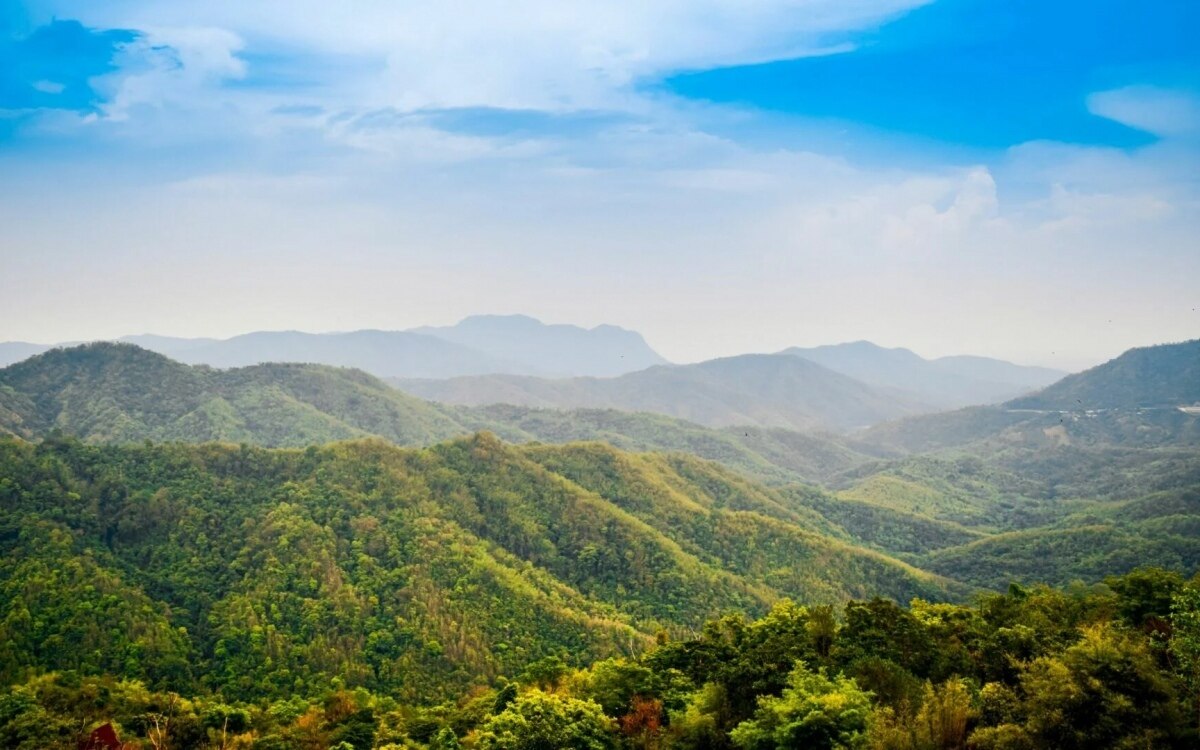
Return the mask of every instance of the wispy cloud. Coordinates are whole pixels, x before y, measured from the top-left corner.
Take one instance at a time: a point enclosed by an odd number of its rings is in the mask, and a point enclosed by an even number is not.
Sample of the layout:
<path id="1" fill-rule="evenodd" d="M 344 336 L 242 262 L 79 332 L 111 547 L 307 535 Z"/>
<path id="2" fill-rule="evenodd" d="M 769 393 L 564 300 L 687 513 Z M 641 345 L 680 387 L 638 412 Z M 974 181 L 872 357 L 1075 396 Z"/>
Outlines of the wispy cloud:
<path id="1" fill-rule="evenodd" d="M 1151 85 L 1134 85 L 1092 94 L 1087 102 L 1090 111 L 1098 115 L 1162 137 L 1200 136 L 1200 91 L 1163 88 Z"/>
<path id="2" fill-rule="evenodd" d="M 863 63 L 902 115 L 905 96 L 949 107 L 881 56 L 884 48 L 931 54 L 925 36 L 888 40 L 896 19 L 939 9 L 921 0 L 779 0 L 556 3 L 545 0 L 472 3 L 471 11 L 436 2 L 297 2 L 40 0 L 0 44 L 20 65 L 0 69 L 0 232 L 0 320 L 32 326 L 0 337 L 64 339 L 156 328 L 165 333 L 228 334 L 263 327 L 352 328 L 445 323 L 472 312 L 523 311 L 556 320 L 617 323 L 644 330 L 663 351 L 679 359 L 854 338 L 913 346 L 932 354 L 971 351 L 1050 361 L 1072 340 L 1071 363 L 1156 338 L 1184 338 L 1198 326 L 1186 280 L 1200 274 L 1195 98 L 1157 78 L 1070 89 L 1081 118 L 1136 137 L 1096 146 L 1095 131 L 978 144 L 942 124 L 913 133 L 910 123 L 816 117 L 811 111 L 770 111 L 773 100 L 695 97 L 660 83 L 676 72 L 821 55 L 830 68 Z M 939 40 L 926 78 L 949 66 L 960 73 L 987 63 Z M 79 54 L 70 66 L 35 52 L 40 34 L 68 34 Z M 822 97 L 861 98 L 872 92 L 851 76 Z M 1072 61 L 1073 87 L 1106 60 Z M 1005 117 L 1016 87 L 988 105 L 989 116 Z M 786 76 L 767 79 L 771 86 L 805 88 Z M 974 39 L 969 15 L 953 31 Z M 1017 135 L 1035 118 L 1019 113 Z M 1118 332 L 1096 326 L 1124 320 Z"/>

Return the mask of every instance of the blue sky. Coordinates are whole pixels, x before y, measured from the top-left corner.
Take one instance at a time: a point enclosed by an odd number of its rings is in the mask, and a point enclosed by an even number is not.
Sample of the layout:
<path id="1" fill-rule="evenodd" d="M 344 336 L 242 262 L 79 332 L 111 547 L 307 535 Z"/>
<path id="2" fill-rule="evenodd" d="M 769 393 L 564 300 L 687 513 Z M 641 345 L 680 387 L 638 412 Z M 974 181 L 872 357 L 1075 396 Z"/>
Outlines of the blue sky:
<path id="1" fill-rule="evenodd" d="M 1129 346 L 1197 336 L 1200 257 L 1200 4 L 1183 0 L 1122 1 L 842 0 L 558 3 L 541 0 L 472 3 L 470 15 L 438 2 L 236 2 L 232 0 L 37 0 L 0 8 L 0 339 L 51 341 L 127 334 L 230 335 L 263 327 L 329 330 L 445 323 L 478 312 L 524 312 L 552 321 L 632 326 L 674 360 L 865 338 L 931 355 L 967 352 L 1073 367 L 1103 359 Z"/>

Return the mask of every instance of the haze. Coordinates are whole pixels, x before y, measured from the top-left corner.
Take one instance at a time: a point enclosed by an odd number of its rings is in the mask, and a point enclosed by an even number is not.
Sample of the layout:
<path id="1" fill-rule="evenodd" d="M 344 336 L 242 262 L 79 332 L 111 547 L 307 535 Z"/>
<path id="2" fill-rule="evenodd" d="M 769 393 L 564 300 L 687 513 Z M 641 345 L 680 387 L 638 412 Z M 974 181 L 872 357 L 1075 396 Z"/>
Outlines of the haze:
<path id="1" fill-rule="evenodd" d="M 1194 338 L 1200 330 L 1196 282 L 1200 275 L 1200 50 L 1193 41 L 1200 10 L 1190 3 L 862 0 L 585 4 L 565 13 L 557 2 L 473 3 L 469 14 L 442 3 L 358 3 L 354 15 L 325 2 L 9 2 L 0 13 L 0 339 L 51 343 L 143 333 L 225 337 L 256 329 L 341 330 L 451 324 L 470 314 L 521 312 L 547 321 L 631 327 L 672 362 L 861 339 L 935 356 L 968 352 L 1074 370 L 1131 347 Z"/>

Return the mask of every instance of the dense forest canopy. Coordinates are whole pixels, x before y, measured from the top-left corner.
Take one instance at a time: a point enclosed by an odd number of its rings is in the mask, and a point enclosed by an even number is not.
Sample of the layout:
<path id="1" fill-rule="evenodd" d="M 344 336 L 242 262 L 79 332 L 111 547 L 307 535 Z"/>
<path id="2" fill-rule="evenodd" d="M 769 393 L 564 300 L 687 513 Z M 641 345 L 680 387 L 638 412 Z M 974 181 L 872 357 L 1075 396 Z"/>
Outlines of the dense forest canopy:
<path id="1" fill-rule="evenodd" d="M 748 426 L 714 429 L 662 415 L 600 409 L 561 411 L 506 405 L 454 407 L 419 401 L 362 372 L 315 365 L 262 365 L 226 371 L 184 365 L 133 346 L 102 344 L 49 352 L 0 372 L 0 524 L 0 747 L 67 747 L 106 722 L 125 741 L 153 748 L 918 748 L 1191 747 L 1198 741 L 1200 674 L 1200 464 L 1195 416 L 1177 409 L 1048 412 L 991 406 L 907 420 L 844 436 Z M 1083 379 L 1094 384 L 1125 370 L 1100 369 Z"/>
<path id="2" fill-rule="evenodd" d="M 291 689 L 203 688 L 181 668 L 157 671 L 171 660 L 167 653 L 129 642 L 123 665 L 28 671 L 0 693 L 0 744 L 17 749 L 72 747 L 81 730 L 108 721 L 125 737 L 155 748 L 504 748 L 508 749 L 587 748 L 737 749 L 836 748 L 923 750 L 934 748 L 1190 748 L 1200 741 L 1200 583 L 1159 569 L 1140 569 L 1132 574 L 1066 590 L 1011 586 L 1007 592 L 981 595 L 971 605 L 937 604 L 916 598 L 906 608 L 884 599 L 856 600 L 839 607 L 806 607 L 781 599 L 759 620 L 729 614 L 677 638 L 661 633 L 654 644 L 636 653 L 580 663 L 567 650 L 491 678 L 444 701 L 403 699 L 389 691 L 350 686 L 339 676 Z M 27 656 L 24 644 L 12 655 Z"/>

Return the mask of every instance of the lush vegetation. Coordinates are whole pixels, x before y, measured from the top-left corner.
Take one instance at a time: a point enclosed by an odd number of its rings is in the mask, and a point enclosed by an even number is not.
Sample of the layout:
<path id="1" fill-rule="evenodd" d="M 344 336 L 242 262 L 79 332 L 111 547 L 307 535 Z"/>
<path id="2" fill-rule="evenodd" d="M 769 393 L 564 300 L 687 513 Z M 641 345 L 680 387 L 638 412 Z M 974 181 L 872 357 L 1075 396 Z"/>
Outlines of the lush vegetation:
<path id="1" fill-rule="evenodd" d="M 418 400 L 361 371 L 306 364 L 268 364 L 223 371 L 187 366 L 129 344 L 102 343 L 52 351 L 0 371 L 0 431 L 35 440 L 57 429 L 90 442 L 139 442 L 146 439 L 200 442 L 219 440 L 277 447 L 297 447 L 372 435 L 403 445 L 426 445 L 481 430 L 492 431 L 509 441 L 559 443 L 598 440 L 626 450 L 682 452 L 723 463 L 756 478 L 775 484 L 821 479 L 858 465 L 867 458 L 828 435 L 809 435 L 781 429 L 744 428 L 717 430 L 663 415 L 599 409 L 567 411 L 496 405 L 473 408 L 444 406 Z"/>
<path id="2" fill-rule="evenodd" d="M 213 689 L 231 697 L 310 695 L 337 675 L 349 686 L 388 691 L 407 700 L 436 698 L 557 654 L 574 662 L 636 651 L 658 631 L 681 632 L 728 608 L 760 613 L 784 595 L 822 603 L 879 593 L 897 599 L 962 597 L 969 589 L 835 537 L 847 535 L 810 510 L 788 506 L 783 495 L 693 458 L 627 454 L 599 444 L 515 447 L 483 434 L 418 451 L 367 441 L 287 451 L 223 445 L 92 446 L 66 439 L 0 442 L 0 641 L 10 645 L 0 657 L 0 677 L 13 680 L 33 669 L 93 670 L 184 690 Z"/>
<path id="3" fill-rule="evenodd" d="M 1131 349 L 1115 359 L 1081 373 L 1070 375 L 1038 392 L 1012 401 L 1009 405 L 1016 408 L 1061 410 L 1132 409 L 1150 407 L 1172 408 L 1200 403 L 1200 339 L 1181 343 Z"/>
<path id="4" fill-rule="evenodd" d="M 271 364 L 224 371 L 184 365 L 133 345 L 103 343 L 51 351 L 0 370 L 0 431 L 34 439 L 57 429 L 92 442 L 132 442 L 146 440 L 177 440 L 195 442 L 218 440 L 276 446 L 298 446 L 375 435 L 403 444 L 423 444 L 462 434 L 469 430 L 431 405 L 397 392 L 363 372 L 316 365 Z"/>
<path id="5" fill-rule="evenodd" d="M 825 748 L 875 750 L 1189 748 L 1200 742 L 1200 583 L 1158 569 L 1141 569 L 1094 585 L 1060 590 L 1037 586 L 982 596 L 970 605 L 936 604 L 916 598 L 907 608 L 883 599 L 852 601 L 839 608 L 779 602 L 758 621 L 739 615 L 723 616 L 680 638 L 665 636 L 639 652 L 573 667 L 554 655 L 503 675 L 494 675 L 447 701 L 415 699 L 387 689 L 353 687 L 339 674 L 295 692 L 199 685 L 185 674 L 153 674 L 151 651 L 126 656 L 126 665 L 84 664 L 12 675 L 0 695 L 0 745 L 18 750 L 69 748 L 93 726 L 111 721 L 124 738 L 152 748 L 339 748 L 469 748 L 514 750 L 656 748 L 663 750 Z"/>
<path id="6" fill-rule="evenodd" d="M 995 408 L 968 410 L 879 427 L 853 440 L 767 428 L 710 429 L 669 417 L 604 410 L 565 412 L 506 406 L 450 407 L 414 400 L 361 372 L 311 365 L 263 365 L 228 371 L 182 365 L 129 345 L 95 345 L 49 352 L 0 373 L 0 473 L 0 747 L 68 748 L 96 725 L 112 721 L 123 738 L 152 748 L 697 748 L 1174 748 L 1200 743 L 1200 582 L 1186 580 L 1200 569 L 1200 419 L 1174 409 L 1042 414 Z M 912 443 L 946 449 L 907 456 Z"/>

